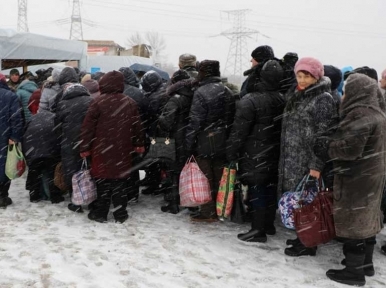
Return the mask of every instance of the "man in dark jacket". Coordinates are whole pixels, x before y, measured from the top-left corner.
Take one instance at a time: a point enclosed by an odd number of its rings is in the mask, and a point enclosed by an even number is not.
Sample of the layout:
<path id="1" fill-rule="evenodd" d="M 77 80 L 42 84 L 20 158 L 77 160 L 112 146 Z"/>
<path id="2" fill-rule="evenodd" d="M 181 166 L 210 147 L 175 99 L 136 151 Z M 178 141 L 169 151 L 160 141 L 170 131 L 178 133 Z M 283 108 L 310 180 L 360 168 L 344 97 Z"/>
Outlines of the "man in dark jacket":
<path id="1" fill-rule="evenodd" d="M 200 214 L 192 217 L 192 221 L 196 221 L 213 222 L 218 220 L 216 213 L 216 199 L 223 168 L 226 162 L 225 155 L 225 144 L 230 125 L 233 123 L 235 108 L 235 100 L 230 90 L 221 83 L 219 62 L 212 60 L 205 60 L 200 62 L 198 78 L 199 84 L 197 89 L 194 93 L 189 118 L 189 123 L 186 130 L 186 147 L 187 155 L 197 154 L 197 162 L 200 168 L 207 177 L 211 186 L 212 196 L 212 202 L 201 206 Z"/>
<path id="2" fill-rule="evenodd" d="M 273 59 L 274 59 L 274 54 L 273 50 L 270 46 L 266 45 L 261 45 L 263 46 L 259 46 L 254 50 L 253 50 L 251 54 L 252 60 L 251 58 L 252 68 L 244 72 L 244 76 L 247 76 L 247 78 L 243 83 L 241 87 L 240 96 L 240 98 L 244 97 L 247 93 L 255 91 L 254 90 L 253 85 L 255 84 L 256 80 L 249 83 L 250 78 L 259 79 L 259 77 L 260 71 L 266 61 Z"/>
<path id="3" fill-rule="evenodd" d="M 1 130 L 0 137 L 0 208 L 5 209 L 8 205 L 12 204 L 12 200 L 8 197 L 8 193 L 11 182 L 5 173 L 5 167 L 8 149 L 7 148 L 9 144 L 13 144 L 16 142 L 20 142 L 22 138 L 23 128 L 23 122 L 21 105 L 15 93 L 13 93 L 7 85 L 5 76 L 0 73 L 0 132 Z"/>
<path id="4" fill-rule="evenodd" d="M 230 136 L 227 142 L 227 160 L 230 162 L 239 162 L 239 170 L 241 183 L 248 186 L 248 192 L 252 210 L 252 227 L 249 232 L 237 235 L 241 241 L 257 242 L 266 242 L 267 238 L 266 234 L 273 235 L 276 231 L 274 225 L 276 210 L 276 193 L 278 178 L 278 166 L 280 149 L 281 117 L 285 103 L 282 95 L 278 92 L 284 72 L 279 62 L 275 60 L 268 60 L 261 70 L 259 82 L 255 86 L 255 91 L 242 98 L 238 104 L 236 111 L 235 119 Z M 250 79 L 251 82 L 258 79 Z"/>

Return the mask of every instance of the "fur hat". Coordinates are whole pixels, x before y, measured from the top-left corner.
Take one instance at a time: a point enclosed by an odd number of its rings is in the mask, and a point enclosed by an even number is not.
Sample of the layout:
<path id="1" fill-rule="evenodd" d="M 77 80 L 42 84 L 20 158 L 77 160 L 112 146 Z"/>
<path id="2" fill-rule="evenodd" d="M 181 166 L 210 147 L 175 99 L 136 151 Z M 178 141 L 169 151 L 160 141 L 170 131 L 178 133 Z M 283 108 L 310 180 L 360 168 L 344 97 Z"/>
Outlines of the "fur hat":
<path id="1" fill-rule="evenodd" d="M 123 93 L 124 89 L 124 77 L 122 73 L 114 70 L 105 74 L 100 80 L 99 83 L 99 87 L 101 94 L 110 94 Z"/>
<path id="2" fill-rule="evenodd" d="M 213 60 L 205 60 L 200 62 L 198 72 L 198 79 L 201 80 L 208 77 L 220 77 L 220 65 L 219 61 Z"/>
<path id="3" fill-rule="evenodd" d="M 191 66 L 195 67 L 196 65 L 197 60 L 195 55 L 186 53 L 181 55 L 180 54 L 179 60 L 179 64 L 180 68 L 185 68 L 183 67 Z"/>
<path id="4" fill-rule="evenodd" d="M 172 75 L 171 79 L 171 83 L 173 84 L 182 80 L 186 79 L 190 79 L 190 77 L 187 71 L 186 71 L 182 69 L 181 69 L 177 71 Z"/>
<path id="5" fill-rule="evenodd" d="M 334 66 L 330 65 L 324 65 L 324 73 L 331 81 L 331 89 L 332 91 L 336 90 L 339 86 L 342 80 L 342 74 L 340 69 Z"/>
<path id="6" fill-rule="evenodd" d="M 146 72 L 141 79 L 141 82 L 142 88 L 146 93 L 153 92 L 162 84 L 162 78 L 156 71 L 152 70 L 151 70 L 147 72 Z"/>
<path id="7" fill-rule="evenodd" d="M 283 62 L 291 66 L 292 67 L 294 67 L 299 58 L 297 53 L 291 52 L 289 52 L 285 54 L 283 58 Z"/>
<path id="8" fill-rule="evenodd" d="M 252 51 L 251 56 L 258 62 L 262 62 L 266 60 L 270 60 L 274 58 L 274 52 L 272 48 L 270 46 L 266 45 L 263 45 L 256 48 L 256 49 Z"/>
<path id="9" fill-rule="evenodd" d="M 318 80 L 322 77 L 324 76 L 324 67 L 322 63 L 318 60 L 314 58 L 309 57 L 305 57 L 300 59 L 296 62 L 294 69 L 295 73 L 299 72 L 300 71 L 305 71 L 311 74 L 314 78 Z"/>

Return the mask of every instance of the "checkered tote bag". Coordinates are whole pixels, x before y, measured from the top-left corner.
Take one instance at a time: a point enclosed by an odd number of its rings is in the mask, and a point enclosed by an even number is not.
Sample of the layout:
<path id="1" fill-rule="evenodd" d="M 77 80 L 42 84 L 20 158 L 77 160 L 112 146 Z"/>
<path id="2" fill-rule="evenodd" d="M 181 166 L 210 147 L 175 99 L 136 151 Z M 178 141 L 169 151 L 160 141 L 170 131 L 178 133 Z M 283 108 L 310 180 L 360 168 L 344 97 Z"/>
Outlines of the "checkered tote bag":
<path id="1" fill-rule="evenodd" d="M 75 173 L 72 178 L 72 186 L 73 190 L 71 200 L 73 204 L 78 205 L 87 205 L 96 200 L 97 196 L 95 183 L 90 174 L 90 172 L 87 168 L 87 162 L 84 158 L 82 165 L 81 170 Z"/>
<path id="2" fill-rule="evenodd" d="M 194 157 L 192 155 L 187 161 L 184 167 L 181 172 L 180 177 L 179 189 L 180 199 L 181 206 L 188 207 L 194 207 L 202 205 L 212 201 L 210 185 L 208 180 L 204 173 L 200 169 Z"/>

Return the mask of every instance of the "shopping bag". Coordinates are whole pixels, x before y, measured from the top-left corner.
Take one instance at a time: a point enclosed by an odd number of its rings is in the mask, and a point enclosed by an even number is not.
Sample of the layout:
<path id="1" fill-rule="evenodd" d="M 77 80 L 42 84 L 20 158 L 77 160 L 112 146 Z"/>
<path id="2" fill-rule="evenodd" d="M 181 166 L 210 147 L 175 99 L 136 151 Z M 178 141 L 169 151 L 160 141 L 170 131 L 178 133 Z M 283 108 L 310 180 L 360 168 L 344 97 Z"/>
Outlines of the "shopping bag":
<path id="1" fill-rule="evenodd" d="M 97 199 L 96 185 L 94 181 L 91 176 L 90 172 L 87 168 L 87 161 L 88 160 L 84 159 L 82 165 L 81 170 L 75 173 L 72 178 L 72 187 L 73 191 L 72 193 L 71 202 L 76 205 L 87 205 Z"/>
<path id="2" fill-rule="evenodd" d="M 310 204 L 303 205 L 299 208 L 294 210 L 294 216 L 297 235 L 301 242 L 307 247 L 314 247 L 329 242 L 336 236 L 333 215 L 333 193 L 328 191 L 323 192 L 321 191 Z"/>
<path id="3" fill-rule="evenodd" d="M 180 198 L 180 202 L 181 206 L 186 207 L 194 207 L 202 205 L 212 201 L 210 185 L 208 180 L 204 173 L 200 169 L 193 156 L 191 156 L 187 161 L 181 172 L 180 177 L 179 190 Z"/>
<path id="4" fill-rule="evenodd" d="M 236 175 L 236 167 L 234 163 L 231 163 L 228 167 L 224 167 L 222 177 L 221 179 L 216 201 L 216 211 L 219 218 L 222 221 L 230 217 L 232 209 L 234 196 L 234 192 Z"/>
<path id="5" fill-rule="evenodd" d="M 10 180 L 15 179 L 22 176 L 26 168 L 26 166 L 25 159 L 21 150 L 17 144 L 9 144 L 8 147 L 6 162 L 5 169 L 5 173 L 6 175 Z"/>
<path id="6" fill-rule="evenodd" d="M 300 200 L 304 204 L 308 204 L 312 202 L 318 193 L 318 181 L 310 175 L 305 175 L 297 186 L 295 191 L 289 191 L 284 193 L 280 199 L 278 205 L 281 217 L 282 222 L 286 228 L 295 229 L 294 214 L 294 210 L 300 207 Z"/>
<path id="7" fill-rule="evenodd" d="M 62 192 L 64 195 L 69 189 L 69 188 L 66 184 L 63 171 L 62 162 L 61 162 L 56 165 L 54 175 L 54 185 L 59 188 Z"/>
<path id="8" fill-rule="evenodd" d="M 172 139 L 167 137 L 161 138 L 163 137 L 158 137 L 156 138 L 152 138 L 149 149 L 148 153 L 145 155 L 144 159 L 150 159 L 165 158 L 175 162 L 176 156 L 175 139 Z"/>
<path id="9" fill-rule="evenodd" d="M 234 190 L 234 198 L 232 210 L 231 215 L 231 221 L 238 224 L 242 224 L 245 222 L 246 212 L 246 208 L 244 204 L 244 197 L 241 183 L 240 183 L 237 178 L 235 183 Z"/>

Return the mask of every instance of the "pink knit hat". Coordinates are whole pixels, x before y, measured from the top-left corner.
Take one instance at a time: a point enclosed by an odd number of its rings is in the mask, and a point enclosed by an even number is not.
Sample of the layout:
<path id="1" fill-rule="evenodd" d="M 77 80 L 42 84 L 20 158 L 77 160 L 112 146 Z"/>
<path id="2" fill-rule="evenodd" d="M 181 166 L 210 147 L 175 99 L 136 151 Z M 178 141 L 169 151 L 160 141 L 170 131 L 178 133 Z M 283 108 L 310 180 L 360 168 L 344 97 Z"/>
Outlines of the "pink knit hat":
<path id="1" fill-rule="evenodd" d="M 5 75 L 4 75 L 0 73 L 0 82 L 6 83 L 6 79 Z"/>
<path id="2" fill-rule="evenodd" d="M 296 62 L 294 69 L 295 73 L 299 71 L 306 71 L 310 73 L 314 78 L 318 80 L 322 77 L 324 76 L 324 67 L 322 63 L 318 60 L 314 58 L 309 57 L 305 57 L 300 59 Z"/>

